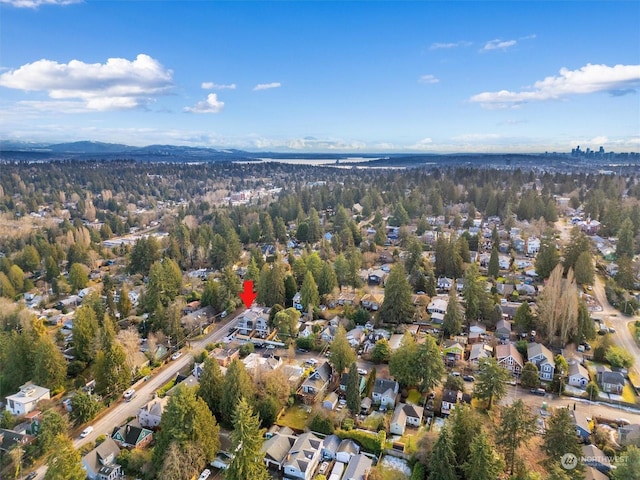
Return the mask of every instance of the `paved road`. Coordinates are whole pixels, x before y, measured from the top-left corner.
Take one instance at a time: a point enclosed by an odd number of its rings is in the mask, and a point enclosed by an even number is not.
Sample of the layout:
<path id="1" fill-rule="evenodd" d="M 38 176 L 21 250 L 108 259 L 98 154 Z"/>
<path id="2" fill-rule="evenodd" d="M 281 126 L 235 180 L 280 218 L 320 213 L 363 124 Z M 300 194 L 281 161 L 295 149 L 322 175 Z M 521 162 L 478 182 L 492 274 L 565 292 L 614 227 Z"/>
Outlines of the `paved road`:
<path id="1" fill-rule="evenodd" d="M 86 437 L 74 439 L 74 447 L 79 448 L 90 442 L 95 442 L 97 437 L 104 434 L 110 436 L 114 427 L 124 424 L 128 418 L 136 416 L 140 408 L 150 401 L 154 396 L 156 391 L 176 376 L 178 372 L 189 366 L 193 359 L 191 352 L 196 352 L 204 348 L 207 344 L 221 341 L 228 333 L 228 328 L 235 325 L 239 315 L 245 310 L 241 309 L 217 324 L 213 332 L 198 340 L 192 341 L 190 350 L 182 349 L 183 355 L 175 361 L 170 361 L 161 368 L 156 370 L 148 381 L 140 381 L 132 387 L 136 390 L 135 396 L 128 403 L 122 399 L 115 403 L 102 415 L 97 419 L 78 429 L 78 433 L 85 427 L 89 425 L 94 427 L 93 432 Z M 38 474 L 37 479 L 43 478 L 47 468 L 45 464 L 36 470 Z"/>
<path id="2" fill-rule="evenodd" d="M 528 389 L 509 385 L 507 394 L 500 403 L 503 405 L 509 405 L 519 398 L 538 413 L 544 401 L 550 407 L 568 407 L 573 408 L 574 403 L 576 406 L 576 410 L 581 412 L 587 417 L 599 417 L 614 420 L 618 418 L 623 418 L 635 423 L 640 423 L 640 409 L 632 409 L 602 402 L 594 401 L 593 402 L 583 399 L 575 399 L 571 397 L 558 397 L 557 395 L 549 394 L 542 396 L 531 394 Z"/>
<path id="3" fill-rule="evenodd" d="M 640 350 L 631 333 L 628 328 L 628 324 L 640 318 L 639 316 L 629 317 L 622 314 L 610 305 L 605 295 L 604 283 L 600 277 L 596 275 L 594 286 L 594 295 L 602 307 L 602 311 L 593 314 L 593 318 L 599 320 L 603 320 L 610 326 L 614 327 L 615 333 L 610 334 L 615 343 L 619 345 L 633 355 L 634 359 L 634 365 L 632 368 L 637 373 L 639 372 L 638 368 L 640 365 Z"/>
<path id="4" fill-rule="evenodd" d="M 136 390 L 135 396 L 128 402 L 120 400 L 110 407 L 108 411 L 96 420 L 90 423 L 94 428 L 93 432 L 85 438 L 76 438 L 73 445 L 78 448 L 87 443 L 92 442 L 101 434 L 110 435 L 114 427 L 125 423 L 128 418 L 136 416 L 140 408 L 154 398 L 156 391 L 176 376 L 178 372 L 189 366 L 193 360 L 192 352 L 197 352 L 204 348 L 207 344 L 221 341 L 224 336 L 228 334 L 228 328 L 236 323 L 238 315 L 243 311 L 238 311 L 235 315 L 231 315 L 222 322 L 218 323 L 216 328 L 213 332 L 198 340 L 192 341 L 190 350 L 182 349 L 183 355 L 176 360 L 170 361 L 160 369 L 155 371 L 148 381 L 140 381 L 132 387 Z"/>

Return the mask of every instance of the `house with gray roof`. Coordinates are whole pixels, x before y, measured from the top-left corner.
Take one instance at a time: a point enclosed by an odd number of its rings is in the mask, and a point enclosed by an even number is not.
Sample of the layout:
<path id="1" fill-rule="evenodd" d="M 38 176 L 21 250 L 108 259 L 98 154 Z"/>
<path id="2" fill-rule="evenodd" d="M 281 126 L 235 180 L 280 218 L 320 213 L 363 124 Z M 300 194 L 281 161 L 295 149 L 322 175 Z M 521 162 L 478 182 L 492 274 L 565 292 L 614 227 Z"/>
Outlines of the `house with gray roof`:
<path id="1" fill-rule="evenodd" d="M 555 363 L 553 353 L 544 345 L 536 342 L 528 343 L 527 352 L 528 361 L 534 363 L 538 368 L 540 380 L 549 382 L 553 380 L 555 369 Z"/>
<path id="2" fill-rule="evenodd" d="M 121 476 L 121 466 L 116 463 L 116 459 L 120 452 L 120 449 L 114 440 L 108 437 L 101 444 L 82 457 L 82 466 L 87 473 L 87 477 L 91 480 L 115 480 Z"/>
<path id="3" fill-rule="evenodd" d="M 265 465 L 269 468 L 275 467 L 279 470 L 281 470 L 284 462 L 285 462 L 291 448 L 295 444 L 296 438 L 294 435 L 286 433 L 282 434 L 278 432 L 266 440 L 263 444 L 262 449 Z"/>
<path id="4" fill-rule="evenodd" d="M 387 408 L 395 407 L 397 397 L 399 390 L 399 385 L 396 381 L 388 379 L 376 378 L 372 391 L 372 397 L 373 403 L 381 406 Z"/>
<path id="5" fill-rule="evenodd" d="M 337 435 L 333 434 L 326 436 L 323 443 L 322 452 L 322 458 L 327 459 L 334 460 L 341 442 L 341 439 Z"/>
<path id="6" fill-rule="evenodd" d="M 415 427 L 420 427 L 422 421 L 424 409 L 416 405 L 399 403 L 396 408 L 392 419 L 390 423 L 390 433 L 397 435 L 403 435 L 406 427 L 408 425 Z"/>
<path id="7" fill-rule="evenodd" d="M 589 373 L 587 369 L 574 359 L 568 362 L 568 384 L 578 388 L 585 389 L 589 381 Z"/>
<path id="8" fill-rule="evenodd" d="M 361 452 L 359 445 L 350 439 L 343 439 L 340 443 L 336 452 L 336 461 L 341 463 L 348 464 L 351 458 Z"/>
<path id="9" fill-rule="evenodd" d="M 309 432 L 299 435 L 291 447 L 283 464 L 284 476 L 306 480 L 311 480 L 321 458 L 322 447 L 323 441 L 312 433 Z"/>
<path id="10" fill-rule="evenodd" d="M 621 394 L 624 388 L 625 382 L 624 375 L 620 372 L 614 372 L 603 366 L 597 366 L 597 381 L 602 391 L 608 393 Z"/>
<path id="11" fill-rule="evenodd" d="M 349 462 L 342 478 L 342 480 L 366 480 L 368 472 L 371 468 L 373 464 L 372 460 L 368 457 L 362 454 L 358 454 L 353 456 Z"/>
<path id="12" fill-rule="evenodd" d="M 299 389 L 299 393 L 305 403 L 314 403 L 320 396 L 324 395 L 331 380 L 333 370 L 331 366 L 328 362 L 325 362 L 307 377 Z"/>

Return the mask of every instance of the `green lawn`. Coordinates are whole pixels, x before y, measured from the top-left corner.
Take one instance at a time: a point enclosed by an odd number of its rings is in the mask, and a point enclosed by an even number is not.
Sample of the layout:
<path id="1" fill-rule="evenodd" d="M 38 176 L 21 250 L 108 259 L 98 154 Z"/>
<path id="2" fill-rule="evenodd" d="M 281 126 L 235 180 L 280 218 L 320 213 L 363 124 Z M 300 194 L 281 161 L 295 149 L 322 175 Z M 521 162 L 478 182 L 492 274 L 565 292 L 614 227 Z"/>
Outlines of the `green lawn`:
<path id="1" fill-rule="evenodd" d="M 629 383 L 625 383 L 625 385 L 622 394 L 623 400 L 628 403 L 633 404 L 636 402 L 636 396 L 634 392 L 633 388 Z"/>
<path id="2" fill-rule="evenodd" d="M 408 393 L 407 402 L 416 405 L 420 405 L 422 402 L 422 396 L 420 392 L 416 389 L 410 389 Z"/>
<path id="3" fill-rule="evenodd" d="M 305 411 L 305 406 L 296 404 L 286 410 L 278 419 L 276 423 L 281 426 L 287 426 L 293 429 L 302 430 L 306 427 L 307 420 L 310 414 Z"/>

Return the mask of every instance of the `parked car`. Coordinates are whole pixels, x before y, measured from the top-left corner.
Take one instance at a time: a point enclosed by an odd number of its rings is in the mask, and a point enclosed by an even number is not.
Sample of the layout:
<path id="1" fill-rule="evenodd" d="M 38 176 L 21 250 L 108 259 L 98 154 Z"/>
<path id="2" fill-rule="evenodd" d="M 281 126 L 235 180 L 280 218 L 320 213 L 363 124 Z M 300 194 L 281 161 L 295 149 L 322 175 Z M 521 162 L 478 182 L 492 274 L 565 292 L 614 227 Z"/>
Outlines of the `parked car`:
<path id="1" fill-rule="evenodd" d="M 135 389 L 128 389 L 123 393 L 123 397 L 125 400 L 126 401 L 130 401 L 135 395 Z"/>
<path id="2" fill-rule="evenodd" d="M 530 393 L 535 395 L 544 396 L 546 395 L 546 391 L 542 388 L 532 388 L 530 391 Z"/>
<path id="3" fill-rule="evenodd" d="M 469 382 L 473 382 L 475 381 L 475 377 L 471 375 L 464 375 L 463 378 L 463 380 Z"/>
<path id="4" fill-rule="evenodd" d="M 212 472 L 208 469 L 205 469 L 200 475 L 198 479 L 199 480 L 206 480 L 210 477 L 211 473 Z"/>
<path id="5" fill-rule="evenodd" d="M 367 370 L 361 368 L 357 368 L 359 369 L 357 370 L 359 375 L 366 376 L 368 374 Z"/>
<path id="6" fill-rule="evenodd" d="M 172 360 L 176 360 L 182 356 L 182 352 L 178 351 L 179 352 L 175 352 L 171 357 Z"/>
<path id="7" fill-rule="evenodd" d="M 38 473 L 34 471 L 35 472 L 30 472 L 25 478 L 25 480 L 32 480 L 36 478 L 38 474 Z"/>
<path id="8" fill-rule="evenodd" d="M 94 429 L 93 426 L 88 426 L 81 432 L 80 437 L 83 438 L 87 437 L 88 435 L 92 433 Z"/>

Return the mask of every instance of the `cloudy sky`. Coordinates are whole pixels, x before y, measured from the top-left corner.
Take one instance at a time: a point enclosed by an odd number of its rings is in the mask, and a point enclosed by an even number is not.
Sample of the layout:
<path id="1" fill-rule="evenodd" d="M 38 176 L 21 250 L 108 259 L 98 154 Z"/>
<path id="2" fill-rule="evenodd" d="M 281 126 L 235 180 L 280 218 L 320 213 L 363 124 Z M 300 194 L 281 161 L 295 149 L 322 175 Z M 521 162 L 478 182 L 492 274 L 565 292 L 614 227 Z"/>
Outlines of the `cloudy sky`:
<path id="1" fill-rule="evenodd" d="M 577 145 L 616 151 L 640 151 L 640 1 L 498 2 L 371 1 L 343 2 L 310 1 L 274 2 L 214 1 L 0 0 L 0 138 L 35 142 L 100 141 L 142 146 L 156 143 L 256 150 L 363 152 L 513 152 L 568 151 Z"/>

